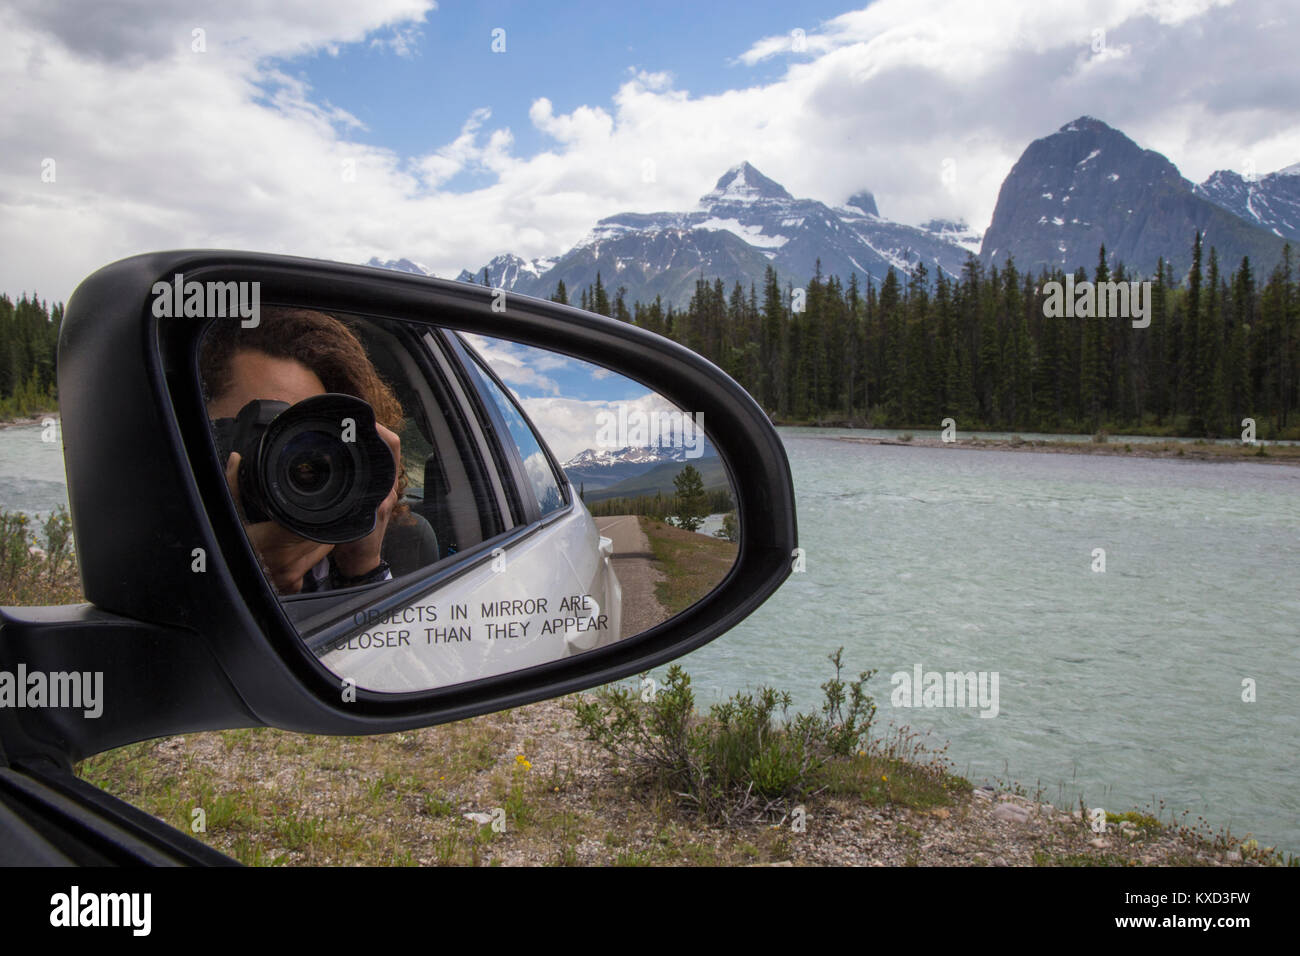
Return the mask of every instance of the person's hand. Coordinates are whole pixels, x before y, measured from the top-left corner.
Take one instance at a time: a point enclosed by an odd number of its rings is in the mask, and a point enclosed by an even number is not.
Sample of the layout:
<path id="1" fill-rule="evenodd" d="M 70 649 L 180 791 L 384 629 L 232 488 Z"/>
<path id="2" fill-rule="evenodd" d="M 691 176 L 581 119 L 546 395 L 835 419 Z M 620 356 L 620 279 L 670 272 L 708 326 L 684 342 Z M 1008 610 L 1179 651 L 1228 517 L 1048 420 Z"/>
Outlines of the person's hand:
<path id="1" fill-rule="evenodd" d="M 294 594 L 301 590 L 304 576 L 333 550 L 335 546 L 309 540 L 294 534 L 272 520 L 245 525 L 245 530 L 277 592 L 281 594 Z M 238 488 L 238 469 L 241 455 L 232 452 L 225 468 L 227 483 L 242 518 L 243 510 Z"/>
<path id="2" fill-rule="evenodd" d="M 376 522 L 374 530 L 364 538 L 335 546 L 333 554 L 335 565 L 341 575 L 350 578 L 359 577 L 374 570 L 380 564 L 382 544 L 391 515 L 398 501 L 398 478 L 395 477 L 392 489 L 376 511 Z M 400 475 L 400 440 L 397 434 L 376 423 L 377 431 L 392 451 L 398 475 Z"/>

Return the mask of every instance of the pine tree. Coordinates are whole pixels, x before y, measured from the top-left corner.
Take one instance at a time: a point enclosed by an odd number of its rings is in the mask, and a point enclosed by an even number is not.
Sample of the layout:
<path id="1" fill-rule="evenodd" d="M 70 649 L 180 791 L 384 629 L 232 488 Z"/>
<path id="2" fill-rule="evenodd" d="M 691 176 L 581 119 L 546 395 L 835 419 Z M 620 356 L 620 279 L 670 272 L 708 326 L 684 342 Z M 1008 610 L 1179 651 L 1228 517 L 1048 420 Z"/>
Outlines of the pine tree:
<path id="1" fill-rule="evenodd" d="M 1102 411 L 1106 404 L 1107 383 L 1106 378 L 1107 361 L 1105 342 L 1105 329 L 1108 323 L 1098 315 L 1084 319 L 1082 359 L 1081 363 L 1083 407 L 1089 430 L 1097 431 L 1102 423 Z M 1099 299 L 1101 283 L 1109 282 L 1109 271 L 1104 244 L 1099 249 L 1099 260 L 1095 275 Z"/>
<path id="2" fill-rule="evenodd" d="M 596 280 L 591 300 L 591 311 L 607 316 L 611 314 L 608 296 L 601 279 L 601 273 L 597 270 Z"/>
<path id="3" fill-rule="evenodd" d="M 701 473 L 688 463 L 674 479 L 676 493 L 673 506 L 676 514 L 676 527 L 692 532 L 697 530 L 709 513 L 707 497 L 705 493 Z"/>
<path id="4" fill-rule="evenodd" d="M 1202 270 L 1202 243 L 1199 229 L 1194 237 L 1192 266 L 1188 276 L 1185 303 L 1180 319 L 1183 344 L 1180 355 L 1179 372 L 1181 405 L 1191 413 L 1192 419 L 1191 429 L 1199 434 L 1203 431 L 1196 384 L 1197 373 L 1201 366 L 1199 337 L 1200 325 Z"/>
<path id="5" fill-rule="evenodd" d="M 760 393 L 760 403 L 771 412 L 784 415 L 786 409 L 783 397 L 785 377 L 785 340 L 786 312 L 776 271 L 770 265 L 765 270 L 764 291 L 764 302 L 761 326 L 760 356 L 763 372 Z"/>

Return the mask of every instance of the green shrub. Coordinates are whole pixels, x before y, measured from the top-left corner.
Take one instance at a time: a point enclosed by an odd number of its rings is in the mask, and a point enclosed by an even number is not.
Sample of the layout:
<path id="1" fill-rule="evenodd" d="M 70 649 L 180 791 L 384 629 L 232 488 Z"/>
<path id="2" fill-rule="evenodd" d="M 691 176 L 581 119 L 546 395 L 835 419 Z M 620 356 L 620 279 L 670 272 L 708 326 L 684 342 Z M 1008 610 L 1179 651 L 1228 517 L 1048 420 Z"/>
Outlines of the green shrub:
<path id="1" fill-rule="evenodd" d="M 589 738 L 625 765 L 637 783 L 673 797 L 677 804 L 713 822 L 732 824 L 777 817 L 817 788 L 820 771 L 828 760 L 853 754 L 864 743 L 877 709 L 865 686 L 875 671 L 864 672 L 852 683 L 842 679 L 842 647 L 830 656 L 836 675 L 821 686 L 826 698 L 820 713 L 789 716 L 790 694 L 762 686 L 754 693 L 737 693 L 704 715 L 696 713 L 689 675 L 677 664 L 669 668 L 664 686 L 645 698 L 625 686 L 603 687 L 592 700 L 580 702 L 575 710 L 580 727 Z"/>
<path id="2" fill-rule="evenodd" d="M 30 516 L 21 512 L 0 511 L 0 605 L 35 605 L 73 603 L 81 600 L 79 573 L 73 547 L 71 520 L 65 508 L 59 507 L 49 515 L 42 526 L 40 539 L 33 533 Z"/>

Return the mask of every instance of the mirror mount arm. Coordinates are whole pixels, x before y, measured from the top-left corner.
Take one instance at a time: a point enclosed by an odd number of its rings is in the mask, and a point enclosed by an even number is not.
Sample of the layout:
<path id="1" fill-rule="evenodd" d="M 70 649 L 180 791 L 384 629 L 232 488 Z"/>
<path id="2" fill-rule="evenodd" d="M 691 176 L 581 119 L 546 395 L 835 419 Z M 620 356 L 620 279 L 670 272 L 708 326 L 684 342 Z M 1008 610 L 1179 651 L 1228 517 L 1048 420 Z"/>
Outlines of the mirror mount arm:
<path id="1" fill-rule="evenodd" d="M 186 630 L 148 624 L 82 604 L 56 607 L 0 607 L 1 669 L 11 674 L 21 705 L 0 707 L 0 733 L 4 761 L 11 765 L 45 761 L 70 771 L 73 763 L 100 752 L 156 736 L 261 724 L 242 701 L 199 635 Z M 38 673 L 43 686 L 38 706 L 28 679 Z"/>

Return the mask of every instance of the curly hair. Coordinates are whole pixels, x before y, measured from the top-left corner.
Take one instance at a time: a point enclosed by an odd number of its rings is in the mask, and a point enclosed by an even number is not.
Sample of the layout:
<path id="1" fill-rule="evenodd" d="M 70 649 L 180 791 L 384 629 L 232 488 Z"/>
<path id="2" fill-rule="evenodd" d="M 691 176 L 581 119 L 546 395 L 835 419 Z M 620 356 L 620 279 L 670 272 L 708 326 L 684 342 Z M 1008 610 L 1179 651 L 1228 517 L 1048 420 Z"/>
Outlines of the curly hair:
<path id="1" fill-rule="evenodd" d="M 404 417 L 403 409 L 393 389 L 379 376 L 357 336 L 345 322 L 336 317 L 311 309 L 267 306 L 261 309 L 259 325 L 247 329 L 239 323 L 217 322 L 206 333 L 200 347 L 199 365 L 204 398 L 209 402 L 226 391 L 231 385 L 233 359 L 241 351 L 257 351 L 272 357 L 297 361 L 315 373 L 327 392 L 346 394 L 363 400 L 373 408 L 378 423 L 394 432 L 401 431 Z M 405 466 L 399 460 L 398 477 L 398 499 L 406 492 L 407 480 Z"/>

